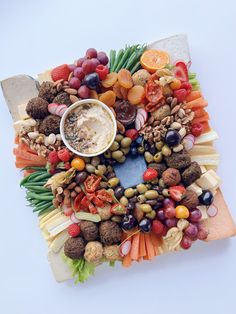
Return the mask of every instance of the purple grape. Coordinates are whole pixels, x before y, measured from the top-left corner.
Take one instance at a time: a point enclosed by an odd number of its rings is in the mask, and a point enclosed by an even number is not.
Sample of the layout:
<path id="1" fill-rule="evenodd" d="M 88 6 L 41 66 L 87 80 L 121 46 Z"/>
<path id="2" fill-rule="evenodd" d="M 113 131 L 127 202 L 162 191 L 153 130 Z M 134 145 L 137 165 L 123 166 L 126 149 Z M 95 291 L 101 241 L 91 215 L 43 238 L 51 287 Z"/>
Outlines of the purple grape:
<path id="1" fill-rule="evenodd" d="M 97 57 L 97 58 L 100 62 L 101 64 L 106 65 L 108 62 L 108 58 L 106 54 L 107 53 L 100 51 L 102 52 L 98 52 Z"/>
<path id="2" fill-rule="evenodd" d="M 195 238 L 196 237 L 198 233 L 198 229 L 196 225 L 190 223 L 188 227 L 184 230 L 185 235 L 191 238 Z"/>
<path id="3" fill-rule="evenodd" d="M 84 80 L 83 79 L 85 75 L 85 74 L 82 69 L 81 67 L 76 67 L 73 72 L 74 76 L 80 79 L 80 80 Z"/>
<path id="4" fill-rule="evenodd" d="M 183 249 L 189 249 L 190 248 L 192 244 L 192 240 L 189 238 L 185 236 L 184 236 L 180 244 Z"/>
<path id="5" fill-rule="evenodd" d="M 166 218 L 164 212 L 164 211 L 165 210 L 161 209 L 157 211 L 157 218 L 160 220 L 164 221 Z"/>
<path id="6" fill-rule="evenodd" d="M 176 227 L 177 225 L 178 219 L 176 218 L 169 218 L 165 220 L 165 223 L 168 228 Z"/>
<path id="7" fill-rule="evenodd" d="M 197 222 L 201 220 L 202 216 L 202 215 L 201 211 L 197 208 L 195 209 L 194 210 L 190 212 L 190 216 L 189 218 L 191 222 Z"/>
<path id="8" fill-rule="evenodd" d="M 176 211 L 174 207 L 166 207 L 164 210 L 165 217 L 168 218 L 174 218 L 176 214 Z"/>
<path id="9" fill-rule="evenodd" d="M 81 58 L 80 57 L 77 61 L 77 67 L 82 67 L 83 62 L 87 59 L 84 57 Z"/>
<path id="10" fill-rule="evenodd" d="M 68 66 L 71 72 L 75 70 L 74 69 L 76 68 L 76 65 L 75 64 L 72 64 L 68 65 Z"/>
<path id="11" fill-rule="evenodd" d="M 93 48 L 89 48 L 88 50 L 87 48 L 86 55 L 86 56 L 88 59 L 97 58 L 97 50 Z"/>
<path id="12" fill-rule="evenodd" d="M 164 208 L 171 207 L 175 207 L 175 203 L 172 199 L 168 198 L 166 198 L 163 200 L 163 204 Z"/>
<path id="13" fill-rule="evenodd" d="M 69 86 L 74 89 L 78 90 L 81 85 L 81 80 L 80 82 L 79 78 L 75 77 L 72 77 L 69 81 Z"/>
<path id="14" fill-rule="evenodd" d="M 95 70 L 96 68 L 100 63 L 98 59 L 96 58 L 92 58 L 91 61 L 93 63 L 95 67 Z"/>
<path id="15" fill-rule="evenodd" d="M 197 238 L 200 240 L 205 240 L 207 238 L 208 234 L 208 233 L 205 229 L 201 229 L 198 231 Z"/>
<path id="16" fill-rule="evenodd" d="M 86 86 L 84 85 L 80 87 L 78 91 L 78 93 L 79 97 L 83 98 L 86 99 L 84 98 L 89 98 L 90 92 L 89 88 Z"/>

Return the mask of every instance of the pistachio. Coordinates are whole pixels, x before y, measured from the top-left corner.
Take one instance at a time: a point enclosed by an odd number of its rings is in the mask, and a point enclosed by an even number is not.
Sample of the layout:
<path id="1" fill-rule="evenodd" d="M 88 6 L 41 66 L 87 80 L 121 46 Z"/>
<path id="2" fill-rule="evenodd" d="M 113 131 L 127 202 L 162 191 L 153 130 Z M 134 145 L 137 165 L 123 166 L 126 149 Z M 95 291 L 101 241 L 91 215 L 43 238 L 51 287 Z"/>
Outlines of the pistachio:
<path id="1" fill-rule="evenodd" d="M 39 133 L 40 132 L 36 131 L 34 132 L 30 132 L 28 133 L 28 137 L 31 139 L 36 139 L 38 137 Z"/>
<path id="2" fill-rule="evenodd" d="M 181 144 L 178 145 L 173 148 L 173 152 L 179 152 L 183 150 L 184 146 Z"/>

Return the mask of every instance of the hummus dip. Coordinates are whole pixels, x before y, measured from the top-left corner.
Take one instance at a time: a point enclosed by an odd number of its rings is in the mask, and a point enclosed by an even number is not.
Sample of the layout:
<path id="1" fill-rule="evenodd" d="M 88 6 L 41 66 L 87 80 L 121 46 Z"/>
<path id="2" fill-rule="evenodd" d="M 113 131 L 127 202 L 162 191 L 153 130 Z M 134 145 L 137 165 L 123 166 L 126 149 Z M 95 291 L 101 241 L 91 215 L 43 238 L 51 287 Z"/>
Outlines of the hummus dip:
<path id="1" fill-rule="evenodd" d="M 80 105 L 69 112 L 65 120 L 64 125 L 64 132 L 65 138 L 70 146 L 75 150 L 84 154 L 93 154 L 101 152 L 104 149 L 111 143 L 114 133 L 114 125 L 111 117 L 107 111 L 99 105 L 92 103 L 88 102 Z"/>

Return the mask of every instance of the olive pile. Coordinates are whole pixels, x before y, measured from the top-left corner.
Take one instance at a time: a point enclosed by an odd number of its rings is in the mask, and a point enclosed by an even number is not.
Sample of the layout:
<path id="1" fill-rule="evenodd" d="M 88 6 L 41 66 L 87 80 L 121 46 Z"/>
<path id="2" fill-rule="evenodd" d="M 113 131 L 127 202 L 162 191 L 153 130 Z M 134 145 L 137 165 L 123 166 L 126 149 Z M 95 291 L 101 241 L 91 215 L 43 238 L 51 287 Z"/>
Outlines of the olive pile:
<path id="1" fill-rule="evenodd" d="M 121 134 L 117 134 L 115 140 L 107 151 L 104 153 L 104 157 L 109 160 L 112 159 L 117 162 L 122 163 L 124 163 L 126 159 L 127 158 L 125 156 L 130 152 L 130 148 L 132 141 L 129 137 L 125 137 Z"/>

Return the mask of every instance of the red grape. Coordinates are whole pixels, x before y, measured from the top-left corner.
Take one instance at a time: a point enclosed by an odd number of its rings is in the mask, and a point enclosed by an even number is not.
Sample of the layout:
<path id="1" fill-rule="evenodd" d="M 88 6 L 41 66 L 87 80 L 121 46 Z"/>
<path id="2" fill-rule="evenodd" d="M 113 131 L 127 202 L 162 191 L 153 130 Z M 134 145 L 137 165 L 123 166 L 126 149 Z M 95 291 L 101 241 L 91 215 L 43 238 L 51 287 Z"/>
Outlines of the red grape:
<path id="1" fill-rule="evenodd" d="M 164 225 L 158 220 L 153 220 L 152 225 L 152 231 L 157 235 L 161 235 L 163 233 L 164 229 Z"/>
<path id="2" fill-rule="evenodd" d="M 201 229 L 200 231 L 199 229 L 197 236 L 199 240 L 205 240 L 207 238 L 208 234 L 208 233 L 205 229 Z"/>
<path id="3" fill-rule="evenodd" d="M 79 97 L 83 98 L 86 99 L 84 98 L 89 98 L 90 92 L 89 88 L 86 86 L 84 85 L 80 87 L 78 91 L 78 93 Z"/>
<path id="4" fill-rule="evenodd" d="M 165 223 L 168 228 L 176 227 L 177 225 L 178 219 L 176 218 L 169 218 L 165 220 Z"/>
<path id="5" fill-rule="evenodd" d="M 173 200 L 169 198 L 165 198 L 163 202 L 163 204 L 164 208 L 171 207 L 175 207 L 175 203 L 174 200 Z"/>
<path id="6" fill-rule="evenodd" d="M 95 68 L 96 70 L 96 68 L 100 63 L 98 59 L 96 58 L 92 58 L 90 61 L 94 64 Z"/>
<path id="7" fill-rule="evenodd" d="M 77 89 L 78 90 L 81 84 L 81 80 L 80 82 L 79 78 L 76 77 L 72 77 L 69 81 L 69 86 L 74 89 Z"/>
<path id="8" fill-rule="evenodd" d="M 83 62 L 87 59 L 84 57 L 81 58 L 80 57 L 77 61 L 77 67 L 82 67 Z"/>
<path id="9" fill-rule="evenodd" d="M 176 214 L 176 211 L 174 207 L 168 207 L 164 208 L 164 213 L 166 218 L 174 218 Z"/>
<path id="10" fill-rule="evenodd" d="M 193 238 L 191 237 L 195 238 L 196 237 L 198 233 L 198 229 L 197 226 L 190 223 L 186 229 L 184 231 L 185 235 L 188 235 L 186 236 Z"/>
<path id="11" fill-rule="evenodd" d="M 92 48 L 88 48 L 90 49 L 87 49 L 86 54 L 86 56 L 88 59 L 97 58 L 97 53 L 96 49 Z"/>
<path id="12" fill-rule="evenodd" d="M 71 72 L 75 70 L 74 69 L 76 68 L 76 65 L 75 64 L 72 64 L 68 65 L 68 66 Z"/>
<path id="13" fill-rule="evenodd" d="M 96 67 L 94 63 L 90 60 L 85 60 L 82 65 L 83 72 L 86 74 L 89 74 L 95 71 Z"/>
<path id="14" fill-rule="evenodd" d="M 185 236 L 184 236 L 180 244 L 183 249 L 189 249 L 190 248 L 192 244 L 192 240 Z"/>
<path id="15" fill-rule="evenodd" d="M 80 79 L 80 80 L 84 80 L 83 79 L 85 75 L 81 67 L 76 67 L 73 72 L 74 76 Z"/>
<path id="16" fill-rule="evenodd" d="M 191 222 L 197 222 L 201 219 L 202 215 L 201 211 L 197 208 L 195 209 L 194 210 L 190 212 L 190 217 L 189 217 Z"/>
<path id="17" fill-rule="evenodd" d="M 162 209 L 161 209 L 157 211 L 157 218 L 160 220 L 165 220 L 166 216 L 165 218 L 164 210 Z"/>
<path id="18" fill-rule="evenodd" d="M 107 53 L 100 51 L 102 52 L 98 52 L 97 57 L 97 58 L 100 62 L 101 64 L 106 65 L 108 62 L 108 58 L 106 54 Z"/>

